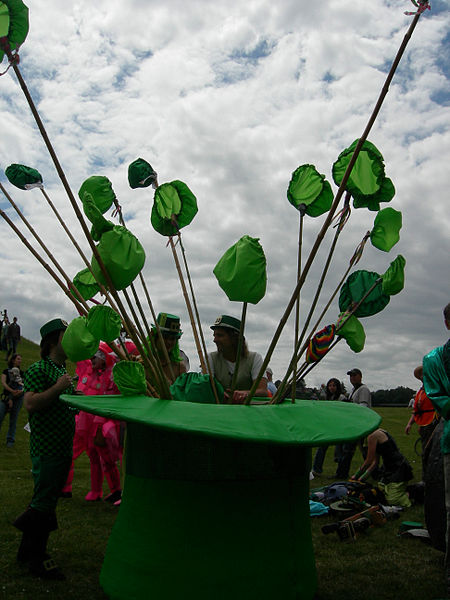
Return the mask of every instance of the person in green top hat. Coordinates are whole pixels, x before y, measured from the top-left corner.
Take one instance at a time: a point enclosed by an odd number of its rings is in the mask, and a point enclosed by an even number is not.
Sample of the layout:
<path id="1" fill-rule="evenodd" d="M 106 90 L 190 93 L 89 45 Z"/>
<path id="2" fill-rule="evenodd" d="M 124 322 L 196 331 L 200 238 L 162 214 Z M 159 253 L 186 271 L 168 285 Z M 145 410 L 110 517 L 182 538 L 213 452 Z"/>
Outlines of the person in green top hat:
<path id="1" fill-rule="evenodd" d="M 220 315 L 211 327 L 214 333 L 213 340 L 217 347 L 217 351 L 209 354 L 209 360 L 213 374 L 224 387 L 226 399 L 230 397 L 231 387 L 237 355 L 239 334 L 241 323 L 239 319 L 228 315 Z M 232 398 L 232 403 L 241 404 L 245 402 L 249 391 L 259 372 L 263 363 L 262 355 L 249 351 L 244 337 L 235 388 Z M 267 397 L 267 378 L 262 378 L 255 392 L 255 396 Z"/>
<path id="2" fill-rule="evenodd" d="M 186 367 L 180 352 L 179 345 L 179 340 L 183 333 L 181 329 L 180 317 L 172 314 L 164 313 L 159 313 L 157 317 L 157 321 L 170 361 L 170 365 L 165 357 L 157 331 L 156 326 L 152 324 L 152 330 L 150 340 L 151 345 L 157 348 L 159 358 L 164 372 L 170 384 L 174 382 L 176 378 L 186 371 Z"/>
<path id="3" fill-rule="evenodd" d="M 22 538 L 17 557 L 18 562 L 28 563 L 31 574 L 48 579 L 65 579 L 64 575 L 48 555 L 46 549 L 49 533 L 57 528 L 56 509 L 57 502 L 67 477 L 71 463 L 76 411 L 67 406 L 60 399 L 61 393 L 75 394 L 72 379 L 65 367 L 66 356 L 61 343 L 67 324 L 64 320 L 58 318 L 50 321 L 41 328 L 41 360 L 30 366 L 25 375 L 24 382 L 24 404 L 29 413 L 30 430 L 30 450 L 34 483 L 33 495 L 28 508 L 14 522 L 14 526 L 23 532 Z"/>

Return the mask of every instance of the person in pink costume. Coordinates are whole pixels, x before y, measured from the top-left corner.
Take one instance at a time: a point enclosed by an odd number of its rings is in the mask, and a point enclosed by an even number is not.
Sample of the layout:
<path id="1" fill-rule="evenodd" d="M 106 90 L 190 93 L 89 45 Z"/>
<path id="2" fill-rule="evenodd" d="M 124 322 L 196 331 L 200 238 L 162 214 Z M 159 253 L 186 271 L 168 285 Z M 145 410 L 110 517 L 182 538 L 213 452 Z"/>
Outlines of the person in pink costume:
<path id="1" fill-rule="evenodd" d="M 106 477 L 111 492 L 104 500 L 113 503 L 121 499 L 121 484 L 117 461 L 121 460 L 122 454 L 120 443 L 120 422 L 81 411 L 76 418 L 76 428 L 73 447 L 73 461 L 66 484 L 62 492 L 62 496 L 67 497 L 71 496 L 74 471 L 74 462 L 85 450 L 89 456 L 91 471 L 91 489 L 85 497 L 86 501 L 96 501 L 102 498 L 103 478 Z M 79 378 L 77 389 L 85 395 L 107 395 L 119 393 L 112 379 L 112 368 L 116 360 L 105 343 L 101 343 L 99 349 L 92 359 L 79 362 L 76 371 Z"/>

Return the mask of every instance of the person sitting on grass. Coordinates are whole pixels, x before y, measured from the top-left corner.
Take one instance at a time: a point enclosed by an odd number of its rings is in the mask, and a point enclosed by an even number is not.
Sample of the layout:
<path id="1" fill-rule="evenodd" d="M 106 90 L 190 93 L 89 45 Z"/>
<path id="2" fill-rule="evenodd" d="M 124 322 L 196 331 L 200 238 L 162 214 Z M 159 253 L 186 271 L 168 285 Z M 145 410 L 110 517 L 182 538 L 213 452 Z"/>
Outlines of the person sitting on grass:
<path id="1" fill-rule="evenodd" d="M 364 462 L 358 471 L 350 478 L 354 480 L 364 481 L 371 475 L 374 479 L 378 480 L 378 487 L 385 495 L 388 504 L 405 507 L 411 507 L 411 502 L 406 491 L 407 483 L 413 476 L 412 468 L 406 458 L 401 454 L 393 437 L 386 431 L 382 429 L 378 429 L 369 435 L 367 439 L 368 447 L 367 456 Z M 379 462 L 381 456 L 383 463 L 379 468 Z"/>

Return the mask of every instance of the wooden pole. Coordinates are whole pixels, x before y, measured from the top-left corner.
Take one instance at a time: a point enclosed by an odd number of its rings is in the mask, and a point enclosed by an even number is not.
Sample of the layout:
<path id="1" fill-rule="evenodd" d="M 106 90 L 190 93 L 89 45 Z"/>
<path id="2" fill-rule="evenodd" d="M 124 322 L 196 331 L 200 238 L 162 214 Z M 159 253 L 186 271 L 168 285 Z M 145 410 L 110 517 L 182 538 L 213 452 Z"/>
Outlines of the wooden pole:
<path id="1" fill-rule="evenodd" d="M 231 392 L 229 400 L 229 403 L 231 403 L 237 380 L 237 378 L 240 362 L 243 344 L 244 336 L 245 323 L 247 310 L 247 302 L 243 302 L 241 321 L 238 340 L 238 344 L 235 365 L 231 386 Z"/>
<path id="2" fill-rule="evenodd" d="M 299 207 L 299 234 L 298 245 L 297 268 L 297 277 L 296 281 L 300 280 L 301 270 L 302 248 L 303 230 L 304 216 L 306 211 L 306 207 L 303 203 Z M 296 348 L 298 341 L 299 331 L 300 309 L 300 294 L 298 294 L 296 302 L 295 321 L 294 348 Z M 293 386 L 292 391 L 292 401 L 294 404 L 295 400 L 296 391 Z M 295 362 L 294 367 L 294 380 L 297 367 L 297 362 Z"/>

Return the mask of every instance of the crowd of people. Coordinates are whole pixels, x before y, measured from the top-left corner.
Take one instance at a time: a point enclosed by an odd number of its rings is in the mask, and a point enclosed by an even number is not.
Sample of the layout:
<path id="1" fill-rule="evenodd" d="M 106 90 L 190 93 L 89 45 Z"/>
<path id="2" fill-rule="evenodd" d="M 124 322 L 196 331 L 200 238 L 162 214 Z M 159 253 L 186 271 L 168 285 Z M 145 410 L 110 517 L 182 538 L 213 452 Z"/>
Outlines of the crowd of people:
<path id="1" fill-rule="evenodd" d="M 61 342 L 68 324 L 60 318 L 54 319 L 41 327 L 40 359 L 24 373 L 21 369 L 21 355 L 16 352 L 21 330 L 15 316 L 12 323 L 7 325 L 6 339 L 14 340 L 7 347 L 7 368 L 2 371 L 3 398 L 0 407 L 0 427 L 5 417 L 9 413 L 9 426 L 6 439 L 8 448 L 14 445 L 18 413 L 23 403 L 29 414 L 30 448 L 34 489 L 30 504 L 13 524 L 23 533 L 17 559 L 28 565 L 32 574 L 49 579 L 63 579 L 64 575 L 47 553 L 47 542 L 50 532 L 57 527 L 56 508 L 59 498 L 72 496 L 74 462 L 84 451 L 89 456 L 92 484 L 84 499 L 88 502 L 103 500 L 119 506 L 121 499 L 121 483 L 119 467 L 123 453 L 124 424 L 82 411 L 77 412 L 60 400 L 61 393 L 78 393 L 86 395 L 118 394 L 111 374 L 117 357 L 108 345 L 102 341 L 93 358 L 77 363 L 75 379 L 68 374 L 65 366 L 66 356 Z M 365 439 L 337 444 L 334 449 L 335 480 L 366 480 L 373 477 L 389 504 L 406 507 L 410 505 L 406 487 L 413 476 L 411 466 L 388 431 L 379 427 Z M 277 391 L 270 366 L 256 384 L 263 362 L 261 355 L 248 349 L 245 339 L 239 344 L 240 320 L 228 315 L 220 315 L 211 326 L 216 350 L 207 356 L 213 376 L 223 386 L 225 401 L 237 404 L 245 403 L 251 387 L 256 386 L 255 396 L 265 398 L 273 396 Z M 445 461 L 446 497 L 450 533 L 450 452 L 448 420 L 450 416 L 449 383 L 449 341 L 445 346 L 430 353 L 413 372 L 423 383 L 416 395 L 412 414 L 405 428 L 407 436 L 416 422 L 423 449 L 427 447 L 439 414 L 447 421 L 442 449 Z M 161 312 L 157 319 L 159 334 L 153 324 L 148 342 L 158 357 L 169 385 L 189 370 L 189 360 L 179 347 L 182 331 L 179 317 Z M 363 382 L 361 369 L 352 368 L 347 373 L 352 388 L 348 396 L 339 378 L 330 378 L 325 387 L 325 401 L 352 402 L 366 408 L 371 408 L 371 392 Z M 312 469 L 313 476 L 321 477 L 328 446 L 321 446 L 315 452 Z M 351 468 L 356 450 L 361 454 L 360 467 L 352 475 Z M 444 312 L 446 326 L 450 330 L 450 304 Z M 103 498 L 104 477 L 110 492 Z M 126 342 L 131 353 L 137 352 L 130 342 Z M 2 341 L 5 331 L 5 314 L 2 327 Z M 449 558 L 447 558 L 447 572 L 450 583 Z M 425 458 L 422 464 L 422 475 L 426 469 Z M 239 366 L 236 377 L 235 370 L 237 362 Z M 12 326 L 13 334 L 7 337 Z"/>

